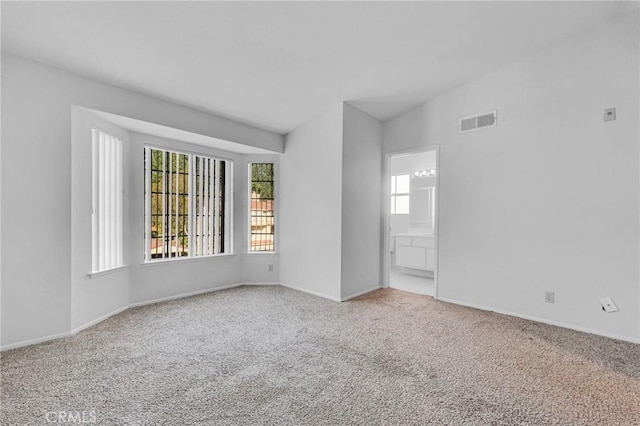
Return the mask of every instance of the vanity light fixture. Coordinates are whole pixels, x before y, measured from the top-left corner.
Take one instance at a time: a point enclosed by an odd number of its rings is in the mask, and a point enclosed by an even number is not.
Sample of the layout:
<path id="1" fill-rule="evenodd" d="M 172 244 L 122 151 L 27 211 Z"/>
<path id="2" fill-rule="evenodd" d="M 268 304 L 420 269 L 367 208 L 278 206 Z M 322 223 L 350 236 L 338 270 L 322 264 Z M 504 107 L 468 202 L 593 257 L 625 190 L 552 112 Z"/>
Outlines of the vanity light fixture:
<path id="1" fill-rule="evenodd" d="M 430 170 L 415 171 L 414 173 L 414 177 L 424 177 L 435 176 L 436 172 L 435 168 Z"/>

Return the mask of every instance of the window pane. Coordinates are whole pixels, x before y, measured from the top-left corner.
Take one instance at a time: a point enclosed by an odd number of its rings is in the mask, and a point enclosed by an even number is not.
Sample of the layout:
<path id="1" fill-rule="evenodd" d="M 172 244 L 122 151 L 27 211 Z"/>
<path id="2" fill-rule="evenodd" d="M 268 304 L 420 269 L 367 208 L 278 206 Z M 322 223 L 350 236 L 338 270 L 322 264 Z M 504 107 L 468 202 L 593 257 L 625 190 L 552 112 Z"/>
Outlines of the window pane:
<path id="1" fill-rule="evenodd" d="M 250 227 L 251 231 L 250 246 L 250 251 L 260 251 L 265 252 L 274 251 L 275 247 L 274 242 L 275 229 L 274 186 L 274 165 L 271 163 L 250 163 L 251 177 L 251 192 L 250 196 L 251 220 Z"/>
<path id="2" fill-rule="evenodd" d="M 144 180 L 150 180 L 146 186 L 145 214 L 148 215 L 145 246 L 147 251 L 146 259 L 210 255 L 224 253 L 225 223 L 224 203 L 225 191 L 225 161 L 203 156 L 146 147 L 145 156 L 145 167 L 149 168 Z"/>
<path id="3" fill-rule="evenodd" d="M 395 213 L 398 214 L 409 214 L 409 195 L 398 195 L 397 197 L 396 195 L 396 200 Z"/>
<path id="4" fill-rule="evenodd" d="M 396 183 L 397 187 L 395 192 L 401 194 L 408 194 L 410 191 L 410 179 L 409 175 L 399 175 L 401 176 L 397 176 L 397 180 Z"/>

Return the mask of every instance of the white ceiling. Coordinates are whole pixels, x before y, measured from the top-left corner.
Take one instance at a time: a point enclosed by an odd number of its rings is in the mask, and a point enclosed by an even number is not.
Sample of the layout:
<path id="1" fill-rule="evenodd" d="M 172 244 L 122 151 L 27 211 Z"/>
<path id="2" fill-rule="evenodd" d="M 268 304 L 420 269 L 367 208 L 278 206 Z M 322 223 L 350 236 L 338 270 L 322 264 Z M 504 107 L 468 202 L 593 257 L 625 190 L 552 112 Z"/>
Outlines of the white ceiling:
<path id="1" fill-rule="evenodd" d="M 628 8 L 627 4 L 615 1 L 589 2 L 188 2 L 12 2 L 2 1 L 2 50 L 63 68 L 126 88 L 284 134 L 319 115 L 338 102 L 346 101 L 382 120 L 386 120 L 438 94 L 581 31 Z"/>

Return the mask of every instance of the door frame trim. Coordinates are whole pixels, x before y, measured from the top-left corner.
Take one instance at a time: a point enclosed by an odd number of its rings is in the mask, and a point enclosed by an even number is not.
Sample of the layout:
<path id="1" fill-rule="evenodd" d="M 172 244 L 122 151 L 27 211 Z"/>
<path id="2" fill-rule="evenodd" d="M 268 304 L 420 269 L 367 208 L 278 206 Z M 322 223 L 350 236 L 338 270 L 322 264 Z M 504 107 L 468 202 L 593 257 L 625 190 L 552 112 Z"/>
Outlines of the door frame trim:
<path id="1" fill-rule="evenodd" d="M 389 152 L 384 154 L 383 175 L 383 185 L 382 189 L 383 195 L 383 232 L 382 275 L 383 279 L 382 288 L 389 288 L 390 263 L 391 259 L 390 252 L 390 240 L 389 236 L 390 226 L 390 199 L 391 195 L 390 180 L 390 166 L 391 158 L 395 156 L 428 152 L 435 152 L 436 158 L 436 183 L 434 228 L 435 244 L 435 258 L 434 285 L 434 299 L 438 299 L 439 281 L 439 257 L 440 252 L 439 247 L 440 185 L 440 144 L 433 144 L 413 149 L 407 150 Z"/>

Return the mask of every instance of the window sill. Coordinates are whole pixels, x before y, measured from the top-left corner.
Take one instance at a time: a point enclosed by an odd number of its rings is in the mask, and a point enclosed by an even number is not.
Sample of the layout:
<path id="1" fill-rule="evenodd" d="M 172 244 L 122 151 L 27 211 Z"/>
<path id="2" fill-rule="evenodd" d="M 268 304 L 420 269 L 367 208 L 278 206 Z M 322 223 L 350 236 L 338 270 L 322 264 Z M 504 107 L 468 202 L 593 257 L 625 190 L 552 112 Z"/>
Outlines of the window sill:
<path id="1" fill-rule="evenodd" d="M 127 265 L 117 267 L 101 271 L 91 272 L 86 275 L 91 279 L 114 273 L 121 271 L 127 268 Z"/>
<path id="2" fill-rule="evenodd" d="M 276 251 L 250 251 L 245 253 L 248 255 L 275 255 L 280 254 Z"/>
<path id="3" fill-rule="evenodd" d="M 236 253 L 226 253 L 224 254 L 220 254 L 204 256 L 175 258 L 161 259 L 149 261 L 145 261 L 141 263 L 141 266 L 147 267 L 148 266 L 153 266 L 164 265 L 176 262 L 185 262 L 202 260 L 206 259 L 210 259 L 230 257 L 236 256 Z"/>

